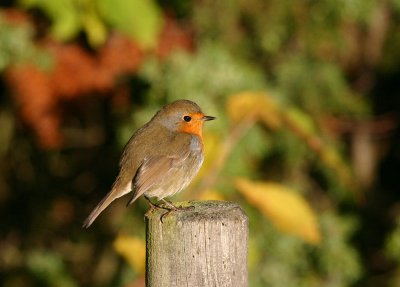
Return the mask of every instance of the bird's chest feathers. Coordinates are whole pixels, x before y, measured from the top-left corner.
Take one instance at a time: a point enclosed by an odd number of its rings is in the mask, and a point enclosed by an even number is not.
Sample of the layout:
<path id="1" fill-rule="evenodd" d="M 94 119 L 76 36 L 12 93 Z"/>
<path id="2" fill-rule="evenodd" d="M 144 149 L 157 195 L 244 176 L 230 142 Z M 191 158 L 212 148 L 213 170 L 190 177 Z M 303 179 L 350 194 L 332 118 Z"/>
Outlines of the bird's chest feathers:
<path id="1" fill-rule="evenodd" d="M 191 135 L 190 143 L 189 148 L 191 151 L 196 152 L 203 152 L 203 143 L 200 139 L 199 136 L 193 135 Z"/>
<path id="2" fill-rule="evenodd" d="M 177 150 L 179 154 L 178 159 L 174 162 L 178 165 L 189 166 L 189 170 L 193 169 L 196 172 L 203 162 L 204 158 L 203 151 L 203 144 L 201 140 L 198 136 L 194 135 L 188 135 L 186 134 L 185 144 L 178 148 Z M 177 140 L 178 142 L 182 142 L 181 140 Z"/>
<path id="3" fill-rule="evenodd" d="M 176 153 L 181 155 L 184 156 L 184 154 L 191 153 L 195 153 L 195 154 L 199 153 L 203 154 L 203 143 L 202 139 L 198 135 L 183 133 L 177 132 L 179 133 L 173 133 L 170 138 L 169 140 L 169 144 L 173 150 L 172 153 L 176 152 Z"/>

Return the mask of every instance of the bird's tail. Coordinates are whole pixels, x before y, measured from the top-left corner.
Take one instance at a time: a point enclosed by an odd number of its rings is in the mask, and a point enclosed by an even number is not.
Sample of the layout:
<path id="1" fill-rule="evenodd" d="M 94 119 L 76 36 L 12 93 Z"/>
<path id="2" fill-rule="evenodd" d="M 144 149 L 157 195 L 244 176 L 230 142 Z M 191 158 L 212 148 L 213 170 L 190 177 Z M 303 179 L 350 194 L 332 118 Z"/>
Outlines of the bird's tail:
<path id="1" fill-rule="evenodd" d="M 86 219 L 83 224 L 83 228 L 88 228 L 100 214 L 103 211 L 116 199 L 122 196 L 131 191 L 131 187 L 129 183 L 129 186 L 123 190 L 121 191 L 115 184 L 114 186 L 110 192 L 104 197 L 94 209 Z"/>
<path id="2" fill-rule="evenodd" d="M 94 221 L 100 214 L 100 213 L 106 209 L 111 202 L 115 199 L 112 195 L 112 191 L 107 194 L 93 210 L 83 223 L 83 227 L 86 228 L 90 227 L 90 226 Z"/>

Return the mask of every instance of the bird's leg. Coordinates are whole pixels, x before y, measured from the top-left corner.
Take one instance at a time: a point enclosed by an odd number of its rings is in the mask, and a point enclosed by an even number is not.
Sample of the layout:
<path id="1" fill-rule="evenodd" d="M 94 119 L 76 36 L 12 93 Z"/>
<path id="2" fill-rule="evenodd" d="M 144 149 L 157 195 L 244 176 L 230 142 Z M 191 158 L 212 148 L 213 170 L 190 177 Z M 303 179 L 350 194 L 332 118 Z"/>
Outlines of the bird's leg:
<path id="1" fill-rule="evenodd" d="M 153 203 L 150 199 L 150 198 L 145 195 L 146 196 L 144 196 L 146 200 L 147 200 L 149 204 L 151 209 L 158 208 L 168 210 L 170 210 L 170 208 L 167 208 L 163 206 Z"/>
<path id="2" fill-rule="evenodd" d="M 177 206 L 172 203 L 172 202 L 165 199 L 159 199 L 162 201 L 172 209 L 172 210 L 181 211 L 194 209 L 194 206 Z"/>
<path id="3" fill-rule="evenodd" d="M 151 209 L 157 208 L 156 207 L 156 205 L 151 202 L 150 198 L 145 195 L 146 196 L 144 196 L 146 200 L 147 200 L 149 204 Z"/>
<path id="4" fill-rule="evenodd" d="M 171 213 L 171 209 L 169 208 L 167 208 L 163 206 L 153 203 L 148 196 L 144 195 L 145 198 L 148 202 L 150 206 L 150 211 L 154 209 L 158 209 L 156 208 L 167 210 L 160 218 L 161 223 L 163 223 L 163 217 L 164 215 L 169 213 L 170 211 Z"/>
<path id="5" fill-rule="evenodd" d="M 163 222 L 164 217 L 168 215 L 173 211 L 176 211 L 180 209 L 177 207 L 171 202 L 164 199 L 160 199 L 160 201 L 165 202 L 163 203 L 169 207 L 170 208 L 162 207 L 168 210 L 167 211 L 161 215 L 160 220 L 162 224 Z"/>
<path id="6" fill-rule="evenodd" d="M 162 201 L 168 206 L 170 207 L 168 211 L 161 216 L 160 220 L 163 222 L 163 218 L 169 214 L 170 212 L 175 211 L 179 211 L 192 210 L 196 208 L 193 206 L 177 206 L 173 204 L 173 203 L 169 201 L 164 199 L 159 199 Z M 166 209 L 168 208 L 163 207 Z"/>
<path id="7" fill-rule="evenodd" d="M 168 206 L 170 209 L 171 210 L 180 210 L 180 208 L 176 206 L 171 202 L 167 200 L 163 199 L 160 199 L 160 201 L 164 202 L 164 204 Z"/>

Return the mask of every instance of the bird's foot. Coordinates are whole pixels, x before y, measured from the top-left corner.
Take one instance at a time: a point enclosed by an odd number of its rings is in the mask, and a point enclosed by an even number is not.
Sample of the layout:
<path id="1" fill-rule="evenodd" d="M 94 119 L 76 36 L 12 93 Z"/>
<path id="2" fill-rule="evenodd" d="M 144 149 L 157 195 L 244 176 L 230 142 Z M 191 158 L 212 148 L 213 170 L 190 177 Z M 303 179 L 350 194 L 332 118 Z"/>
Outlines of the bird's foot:
<path id="1" fill-rule="evenodd" d="M 151 209 L 158 209 L 156 208 L 160 209 L 169 210 L 172 208 L 168 206 L 169 207 L 163 206 L 165 205 L 157 204 L 152 202 L 149 197 L 145 196 L 145 198 L 148 202 L 150 206 Z M 171 205 L 173 206 L 172 203 Z"/>
<path id="2" fill-rule="evenodd" d="M 192 210 L 196 207 L 192 206 L 177 206 L 175 205 L 171 202 L 164 199 L 162 199 L 160 200 L 164 202 L 164 204 L 168 206 L 168 208 L 164 207 L 166 206 L 162 207 L 165 209 L 168 209 L 168 211 L 163 214 L 160 218 L 160 220 L 163 224 L 163 221 L 164 217 L 168 215 L 173 211 L 179 211 Z"/>
<path id="3" fill-rule="evenodd" d="M 145 197 L 146 199 L 149 203 L 151 209 L 157 209 L 155 208 L 167 210 L 166 211 L 165 213 L 161 215 L 160 220 L 163 224 L 163 221 L 164 217 L 168 215 L 172 212 L 175 211 L 179 211 L 192 210 L 196 207 L 192 206 L 177 206 L 175 205 L 171 202 L 164 199 L 161 199 L 159 200 L 163 202 L 163 204 L 156 204 L 151 201 L 146 195 Z"/>

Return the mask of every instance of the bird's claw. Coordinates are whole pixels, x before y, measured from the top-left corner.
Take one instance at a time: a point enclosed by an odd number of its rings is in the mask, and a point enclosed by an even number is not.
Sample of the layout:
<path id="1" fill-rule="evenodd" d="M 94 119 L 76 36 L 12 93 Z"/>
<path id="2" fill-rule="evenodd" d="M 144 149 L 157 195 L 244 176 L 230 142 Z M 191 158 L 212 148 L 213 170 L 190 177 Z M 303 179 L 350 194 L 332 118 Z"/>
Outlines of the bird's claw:
<path id="1" fill-rule="evenodd" d="M 160 207 L 168 210 L 163 214 L 161 215 L 160 219 L 161 223 L 165 223 L 163 221 L 164 217 L 168 215 L 173 211 L 180 211 L 193 210 L 196 208 L 193 206 L 175 206 L 171 204 L 174 207 L 172 208 Z"/>

